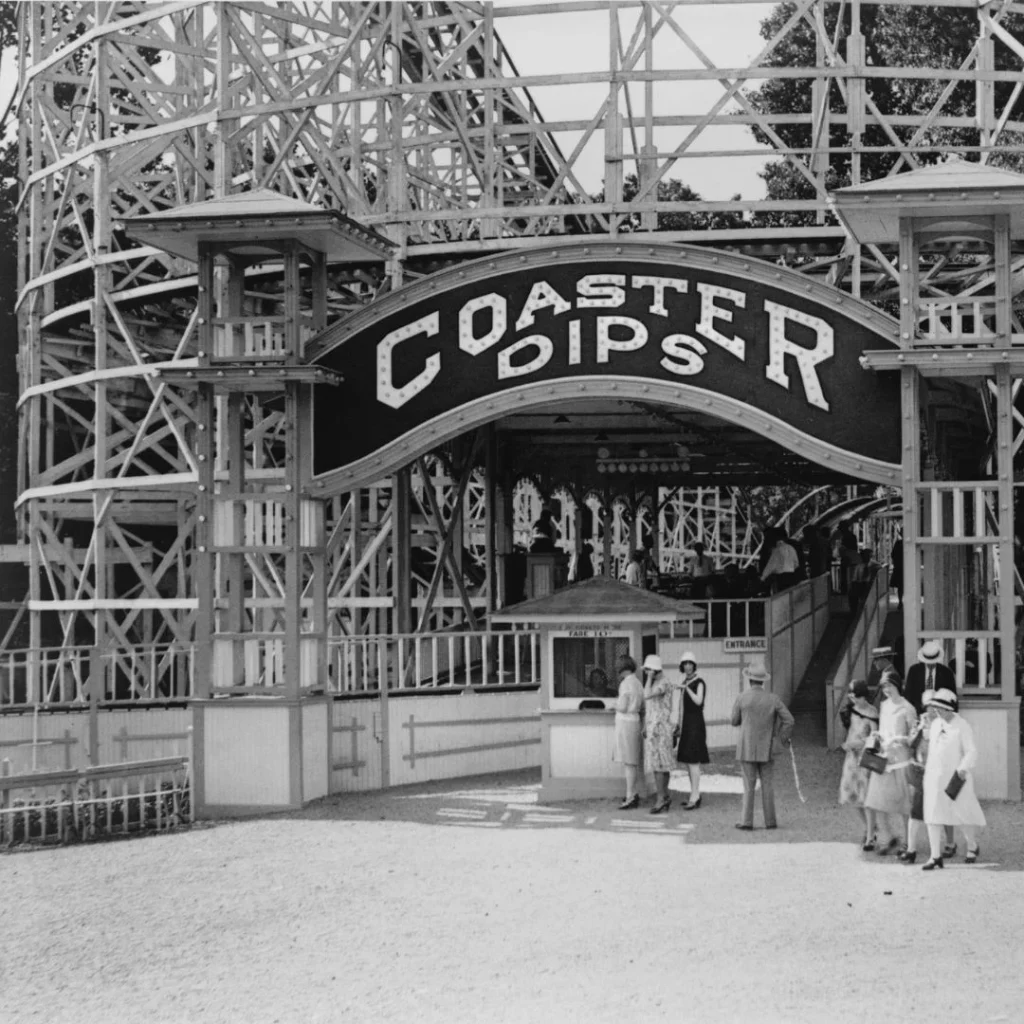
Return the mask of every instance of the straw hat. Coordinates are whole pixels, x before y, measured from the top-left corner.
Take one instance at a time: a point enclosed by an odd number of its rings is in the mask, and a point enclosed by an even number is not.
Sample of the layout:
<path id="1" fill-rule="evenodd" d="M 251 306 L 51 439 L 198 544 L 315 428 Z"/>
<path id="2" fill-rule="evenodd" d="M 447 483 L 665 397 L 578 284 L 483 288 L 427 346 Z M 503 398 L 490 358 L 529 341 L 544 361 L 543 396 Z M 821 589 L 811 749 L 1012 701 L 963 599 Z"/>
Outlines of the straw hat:
<path id="1" fill-rule="evenodd" d="M 646 656 L 642 666 L 644 670 L 650 670 L 658 672 L 663 671 L 663 666 L 662 659 L 657 655 L 651 654 Z"/>
<path id="2" fill-rule="evenodd" d="M 956 694 L 947 689 L 941 689 L 934 692 L 931 697 L 927 700 L 927 705 L 946 709 L 952 711 L 956 711 L 957 701 Z"/>
<path id="3" fill-rule="evenodd" d="M 769 678 L 769 674 L 766 668 L 762 665 L 751 665 L 744 670 L 749 682 L 766 682 Z"/>
<path id="4" fill-rule="evenodd" d="M 919 662 L 926 665 L 933 665 L 942 661 L 942 649 L 938 642 L 934 640 L 928 640 L 919 649 L 917 657 Z"/>
<path id="5" fill-rule="evenodd" d="M 884 658 L 890 658 L 895 656 L 895 650 L 892 646 L 887 645 L 883 646 L 879 646 L 872 649 L 871 656 L 873 659 Z"/>

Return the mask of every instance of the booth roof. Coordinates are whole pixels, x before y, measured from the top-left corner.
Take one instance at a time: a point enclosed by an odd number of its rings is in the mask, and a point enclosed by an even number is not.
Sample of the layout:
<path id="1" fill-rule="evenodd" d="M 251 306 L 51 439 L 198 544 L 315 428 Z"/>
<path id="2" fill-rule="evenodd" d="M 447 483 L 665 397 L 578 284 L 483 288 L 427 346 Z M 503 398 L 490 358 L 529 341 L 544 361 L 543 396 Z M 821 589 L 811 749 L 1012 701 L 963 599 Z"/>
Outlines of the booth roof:
<path id="1" fill-rule="evenodd" d="M 619 581 L 601 577 L 596 577 L 564 588 L 542 597 L 535 598 L 510 606 L 491 615 L 491 622 L 506 623 L 600 622 L 607 623 L 678 621 L 702 618 L 704 613 L 692 603 L 672 599 Z"/>

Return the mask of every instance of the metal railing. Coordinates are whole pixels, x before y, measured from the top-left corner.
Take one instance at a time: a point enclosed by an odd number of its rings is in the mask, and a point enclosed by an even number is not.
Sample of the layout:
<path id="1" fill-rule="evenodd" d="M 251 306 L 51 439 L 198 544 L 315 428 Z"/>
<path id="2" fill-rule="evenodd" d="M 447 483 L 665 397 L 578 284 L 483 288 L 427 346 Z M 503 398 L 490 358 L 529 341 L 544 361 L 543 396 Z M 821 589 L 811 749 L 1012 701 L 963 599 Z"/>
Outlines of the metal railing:
<path id="1" fill-rule="evenodd" d="M 328 693 L 346 694 L 446 687 L 484 687 L 538 685 L 540 677 L 539 633 L 530 630 L 496 631 L 487 630 L 416 634 L 377 634 L 331 638 L 328 642 Z"/>

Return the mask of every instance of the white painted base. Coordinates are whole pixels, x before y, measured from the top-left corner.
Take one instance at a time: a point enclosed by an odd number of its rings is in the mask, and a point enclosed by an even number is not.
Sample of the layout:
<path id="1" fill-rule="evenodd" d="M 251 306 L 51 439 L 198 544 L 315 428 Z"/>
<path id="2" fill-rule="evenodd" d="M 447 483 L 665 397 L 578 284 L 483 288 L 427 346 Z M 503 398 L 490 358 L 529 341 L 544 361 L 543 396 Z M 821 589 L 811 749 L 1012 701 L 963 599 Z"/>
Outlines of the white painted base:
<path id="1" fill-rule="evenodd" d="M 199 818 L 295 809 L 328 793 L 328 706 L 325 698 L 311 698 L 300 701 L 275 698 L 231 698 L 194 702 L 195 816 Z"/>
<path id="2" fill-rule="evenodd" d="M 1022 797 L 1020 783 L 1020 699 L 1009 701 L 979 699 L 965 696 L 960 703 L 960 714 L 971 724 L 978 752 L 978 762 L 974 775 L 976 793 L 980 799 L 1019 801 Z"/>

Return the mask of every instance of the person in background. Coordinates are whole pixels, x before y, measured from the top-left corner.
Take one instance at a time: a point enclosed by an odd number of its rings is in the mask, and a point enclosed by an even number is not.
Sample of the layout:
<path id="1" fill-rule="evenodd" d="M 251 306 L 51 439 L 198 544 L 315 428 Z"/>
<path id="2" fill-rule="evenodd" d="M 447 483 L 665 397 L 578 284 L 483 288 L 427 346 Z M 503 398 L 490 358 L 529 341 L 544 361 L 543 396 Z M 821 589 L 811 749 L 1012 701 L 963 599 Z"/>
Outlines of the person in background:
<path id="1" fill-rule="evenodd" d="M 706 597 L 706 592 L 708 580 L 715 572 L 714 562 L 712 558 L 705 554 L 705 545 L 699 541 L 694 544 L 694 555 L 687 560 L 686 569 L 692 576 L 694 580 L 693 596 L 698 599 Z"/>
<path id="2" fill-rule="evenodd" d="M 644 705 L 644 694 L 643 687 L 636 675 L 636 662 L 631 656 L 626 655 L 619 658 L 616 666 L 619 682 L 616 707 L 613 760 L 623 765 L 626 785 L 625 801 L 618 806 L 620 810 L 635 809 L 640 803 L 638 784 L 642 764 L 643 742 L 641 716 Z"/>
<path id="3" fill-rule="evenodd" d="M 750 666 L 745 671 L 748 687 L 737 699 L 732 709 L 731 724 L 741 729 L 737 742 L 736 757 L 742 773 L 744 789 L 741 820 L 735 827 L 745 831 L 753 830 L 753 807 L 756 782 L 760 779 L 762 791 L 762 806 L 766 829 L 777 828 L 773 783 L 773 743 L 776 736 L 784 746 L 789 744 L 794 722 L 792 715 L 778 696 L 763 689 L 769 675 L 764 666 Z"/>
<path id="4" fill-rule="evenodd" d="M 899 608 L 903 607 L 904 578 L 903 573 L 903 544 L 901 538 L 897 538 L 890 551 L 890 571 L 889 586 L 897 591 Z"/>
<path id="5" fill-rule="evenodd" d="M 871 549 L 865 548 L 859 552 L 859 560 L 851 571 L 848 592 L 848 598 L 851 614 L 855 614 L 866 597 L 872 581 L 880 566 L 873 558 Z"/>
<path id="6" fill-rule="evenodd" d="M 672 686 L 664 676 L 662 659 L 656 655 L 648 655 L 643 662 L 644 678 L 644 765 L 654 774 L 657 797 L 650 814 L 666 813 L 671 803 L 668 790 L 670 773 L 675 766 L 674 747 L 674 734 L 672 720 Z"/>
<path id="7" fill-rule="evenodd" d="M 829 561 L 827 544 L 823 544 L 819 531 L 812 525 L 805 525 L 802 531 L 802 544 L 806 569 L 808 577 L 812 579 L 827 572 L 829 567 Z"/>
<path id="8" fill-rule="evenodd" d="M 955 712 L 957 696 L 949 690 L 938 690 L 930 699 L 930 705 L 936 709 L 937 716 L 928 729 L 928 753 L 924 776 L 923 814 L 929 837 L 930 859 L 922 866 L 924 870 L 942 869 L 944 863 L 943 826 L 959 826 L 965 834 L 967 852 L 965 863 L 975 863 L 979 854 L 978 832 L 987 823 L 975 793 L 972 774 L 977 761 L 977 752 L 971 727 L 967 721 Z M 948 789 L 956 779 L 962 786 L 955 797 L 950 797 Z"/>
<path id="9" fill-rule="evenodd" d="M 592 557 L 593 553 L 593 545 L 589 542 L 584 542 L 581 547 L 578 555 L 576 559 L 576 563 L 573 575 L 573 582 L 581 582 L 594 577 L 594 570 Z"/>
<path id="10" fill-rule="evenodd" d="M 871 773 L 864 807 L 876 812 L 877 824 L 887 826 L 888 838 L 885 843 L 879 842 L 878 853 L 883 856 L 901 847 L 907 834 L 907 819 L 911 810 L 912 797 L 908 770 L 912 760 L 909 743 L 918 718 L 913 707 L 902 695 L 899 677 L 893 671 L 884 675 L 881 682 L 883 700 L 880 708 L 878 729 L 869 740 L 869 744 L 886 758 L 887 764 L 884 773 Z"/>
<path id="11" fill-rule="evenodd" d="M 847 730 L 846 737 L 842 745 L 845 755 L 839 789 L 839 804 L 855 807 L 864 825 L 863 851 L 869 852 L 875 849 L 876 843 L 875 812 L 864 806 L 870 775 L 869 770 L 860 766 L 859 759 L 869 737 L 877 729 L 879 714 L 868 698 L 869 691 L 867 683 L 862 677 L 852 680 L 849 699 L 840 713 Z"/>
<path id="12" fill-rule="evenodd" d="M 558 534 L 558 530 L 553 518 L 552 510 L 549 505 L 544 505 L 538 518 L 533 525 L 532 530 L 531 553 L 553 553 L 556 549 L 555 542 Z"/>
<path id="13" fill-rule="evenodd" d="M 682 692 L 681 719 L 676 757 L 677 761 L 686 765 L 690 783 L 690 801 L 682 807 L 686 810 L 695 810 L 701 806 L 700 784 L 701 780 L 701 765 L 709 763 L 704 712 L 706 685 L 703 679 L 698 675 L 695 655 L 687 650 L 682 656 L 679 668 L 683 678 L 680 687 Z"/>
<path id="14" fill-rule="evenodd" d="M 949 690 L 956 694 L 956 682 L 954 674 L 943 662 L 943 653 L 941 645 L 936 640 L 928 640 L 918 649 L 917 662 L 907 671 L 905 694 L 919 715 L 923 710 L 922 696 L 926 690 L 936 691 L 942 689 Z"/>
<path id="15" fill-rule="evenodd" d="M 852 571 L 859 560 L 858 545 L 855 535 L 846 521 L 841 521 L 832 536 L 833 553 L 840 565 L 840 581 L 839 593 L 847 593 Z"/>
<path id="16" fill-rule="evenodd" d="M 881 681 L 886 672 L 897 672 L 895 661 L 895 650 L 893 646 L 887 645 L 882 645 L 872 649 L 871 654 L 872 663 L 867 676 L 868 698 L 877 708 L 881 702 Z"/>
<path id="17" fill-rule="evenodd" d="M 645 553 L 641 548 L 634 551 L 626 568 L 625 577 L 625 583 L 642 588 L 646 588 L 646 576 Z"/>
<path id="18" fill-rule="evenodd" d="M 761 580 L 770 584 L 773 593 L 786 589 L 797 581 L 800 564 L 798 555 L 783 533 L 772 529 L 773 545 L 768 560 L 761 573 Z"/>

